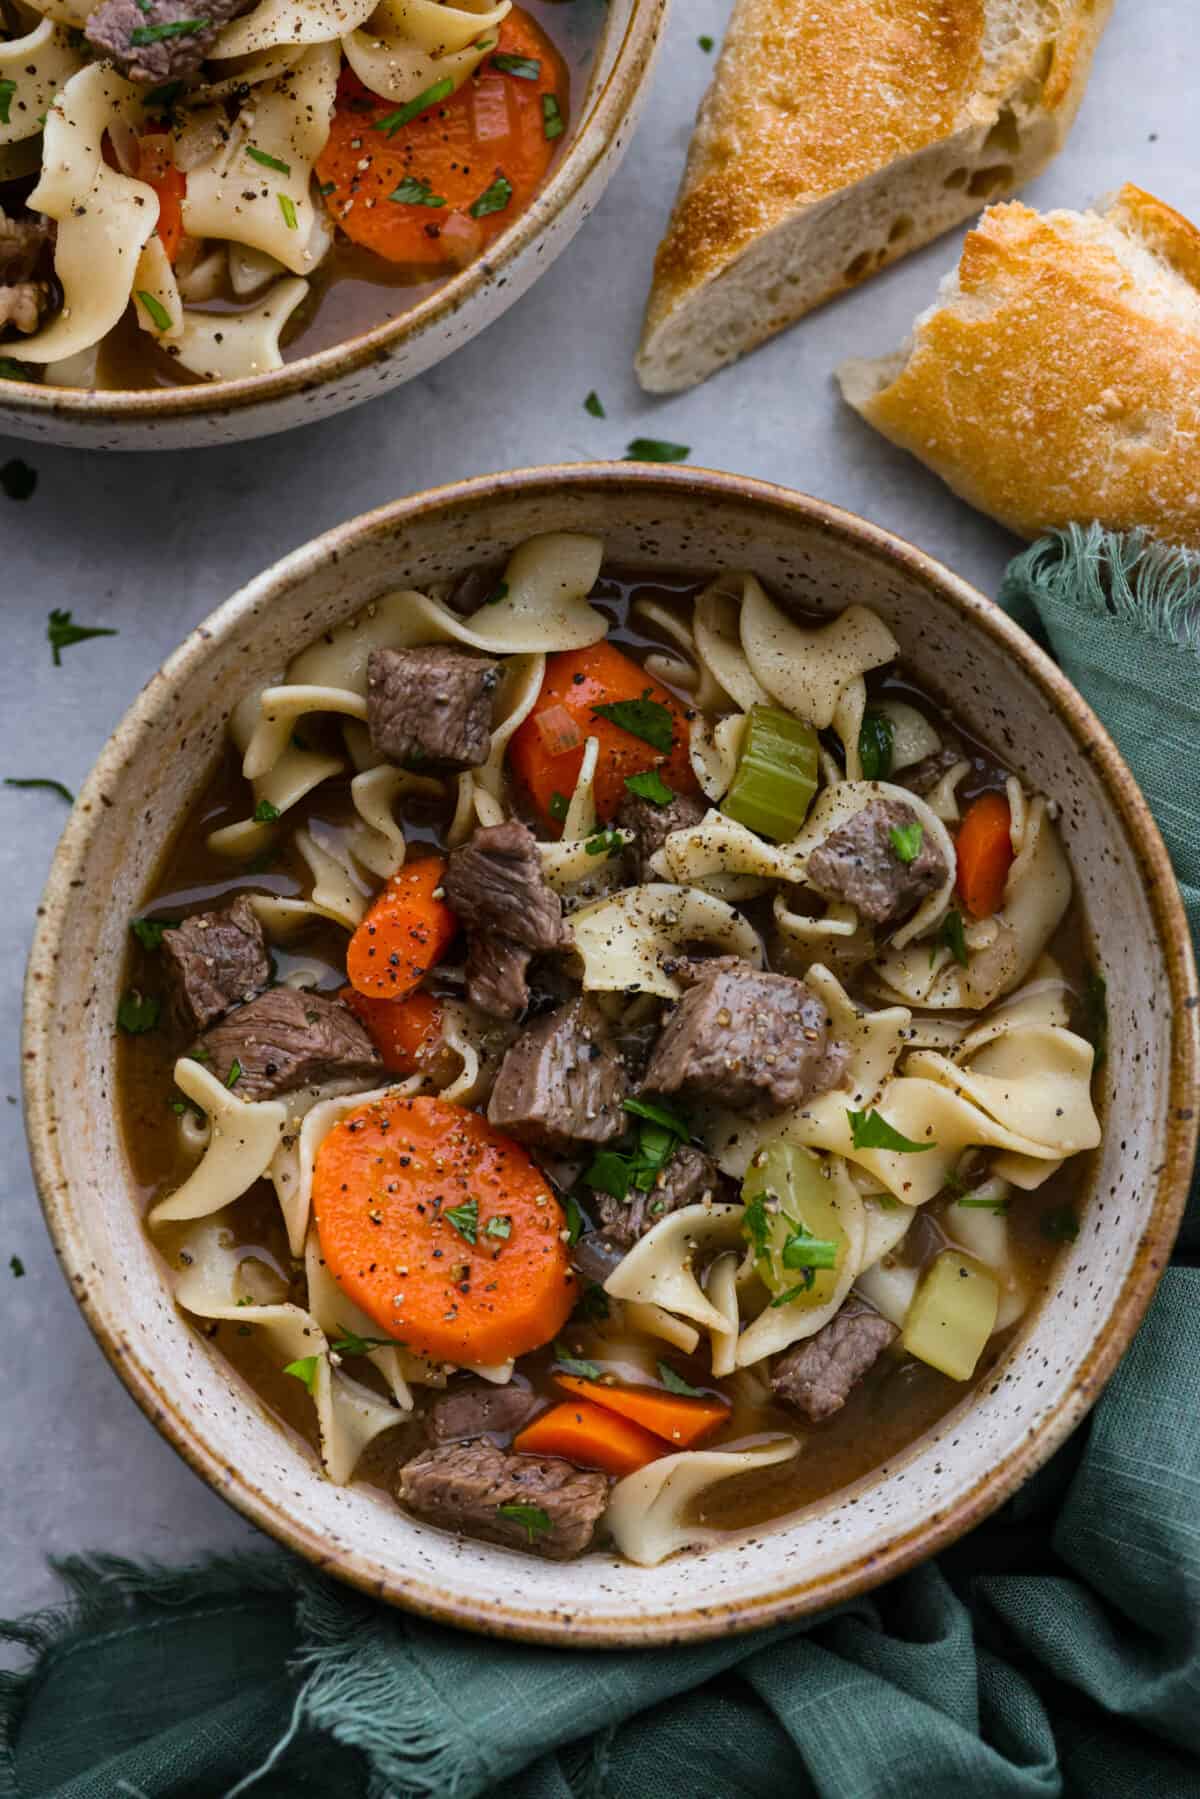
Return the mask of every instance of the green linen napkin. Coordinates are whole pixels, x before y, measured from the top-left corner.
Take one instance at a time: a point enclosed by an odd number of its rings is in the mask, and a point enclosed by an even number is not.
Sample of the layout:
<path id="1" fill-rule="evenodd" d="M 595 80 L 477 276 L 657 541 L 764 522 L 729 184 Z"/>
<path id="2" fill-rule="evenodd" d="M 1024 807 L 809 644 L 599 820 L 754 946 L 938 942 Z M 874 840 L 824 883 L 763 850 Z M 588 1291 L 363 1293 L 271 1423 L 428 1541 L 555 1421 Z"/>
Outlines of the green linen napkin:
<path id="1" fill-rule="evenodd" d="M 1200 1270 L 1176 1259 L 1131 1350 L 1089 1421 L 1012 1503 L 945 1555 L 871 1595 L 794 1626 L 684 1649 L 614 1653 L 549 1650 L 475 1639 L 370 1603 L 276 1552 L 175 1570 L 79 1557 L 60 1565 L 71 1596 L 62 1610 L 0 1627 L 0 1635 L 29 1652 L 27 1668 L 0 1677 L 0 1794 L 16 1799 L 210 1799 L 247 1792 L 259 1799 L 713 1799 L 820 1795 L 822 1799 L 1055 1799 L 1198 1799 L 1200 1776 Z M 1062 533 L 1031 548 L 1008 570 L 1001 603 L 1044 632 L 1056 656 L 1112 730 L 1154 807 L 1181 878 L 1194 931 L 1200 930 L 1200 792 L 1188 777 L 1200 736 L 1200 559 L 1091 530 Z"/>

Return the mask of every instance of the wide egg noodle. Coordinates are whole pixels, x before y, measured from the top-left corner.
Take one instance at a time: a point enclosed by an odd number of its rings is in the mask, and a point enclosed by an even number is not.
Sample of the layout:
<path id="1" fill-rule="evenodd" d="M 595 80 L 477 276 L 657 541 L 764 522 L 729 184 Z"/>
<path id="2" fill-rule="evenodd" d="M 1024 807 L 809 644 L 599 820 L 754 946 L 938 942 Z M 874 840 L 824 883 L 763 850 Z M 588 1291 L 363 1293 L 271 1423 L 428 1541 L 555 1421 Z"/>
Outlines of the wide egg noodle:
<path id="1" fill-rule="evenodd" d="M 863 1265 L 866 1239 L 866 1214 L 863 1202 L 841 1158 L 832 1157 L 822 1162 L 821 1173 L 829 1187 L 829 1199 L 846 1236 L 834 1284 L 826 1301 L 820 1305 L 807 1304 L 803 1295 L 784 1304 L 767 1304 L 739 1336 L 736 1348 L 736 1366 L 748 1367 L 814 1335 L 836 1315 Z"/>
<path id="2" fill-rule="evenodd" d="M 715 803 L 720 801 L 731 786 L 736 775 L 748 718 L 746 713 L 734 713 L 712 724 L 698 711 L 689 724 L 689 759 L 698 783 L 706 798 Z"/>
<path id="3" fill-rule="evenodd" d="M 296 276 L 308 276 L 316 267 L 321 238 L 314 234 L 313 167 L 330 134 L 340 63 L 337 44 L 324 43 L 311 48 L 283 76 L 254 88 L 210 160 L 189 171 L 183 206 L 184 227 L 191 236 L 241 242 L 273 256 Z M 271 159 L 270 166 L 247 154 L 250 148 Z M 240 315 L 222 315 L 225 322 Z M 256 305 L 250 315 L 263 311 Z"/>
<path id="4" fill-rule="evenodd" d="M 779 705 L 821 730 L 831 726 L 843 690 L 868 671 L 897 659 L 900 646 L 879 616 L 863 605 L 851 605 L 827 624 L 807 627 L 797 624 L 772 602 L 756 579 L 747 576 L 740 618 L 741 643 L 754 678 Z"/>
<path id="5" fill-rule="evenodd" d="M 624 1303 L 624 1320 L 632 1330 L 665 1341 L 686 1355 L 692 1355 L 699 1345 L 700 1333 L 695 1327 L 665 1311 L 662 1307 L 651 1303 L 633 1301 Z"/>
<path id="6" fill-rule="evenodd" d="M 706 943 L 761 968 L 763 961 L 762 945 L 752 925 L 725 901 L 696 889 L 665 883 L 651 883 L 627 889 L 574 911 L 571 922 L 575 949 L 583 964 L 582 983 L 585 991 L 647 992 L 678 999 L 683 986 L 667 966 L 693 942 Z"/>
<path id="7" fill-rule="evenodd" d="M 661 1458 L 617 1482 L 610 1497 L 605 1521 L 619 1552 L 639 1566 L 653 1567 L 682 1548 L 712 1545 L 729 1539 L 732 1533 L 711 1528 L 694 1521 L 702 1495 L 722 1481 L 791 1460 L 800 1450 L 802 1440 L 794 1436 L 780 1436 L 742 1448 L 682 1451 Z"/>
<path id="8" fill-rule="evenodd" d="M 45 17 L 32 31 L 4 42 L 0 39 L 0 80 L 14 83 L 9 98 L 7 123 L 0 122 L 0 149 L 40 136 L 44 120 L 57 93 L 85 63 L 78 45 L 77 33 Z"/>
<path id="9" fill-rule="evenodd" d="M 722 1324 L 709 1326 L 711 1371 L 714 1378 L 725 1378 L 733 1374 L 737 1364 L 737 1345 L 740 1322 L 737 1283 L 739 1257 L 732 1250 L 716 1257 L 707 1271 L 706 1295 L 710 1303 L 722 1317 Z"/>
<path id="10" fill-rule="evenodd" d="M 418 98 L 438 83 L 450 80 L 456 90 L 472 75 L 486 54 L 495 49 L 499 40 L 497 28 L 511 9 L 511 0 L 477 10 L 469 7 L 433 4 L 431 0 L 381 0 L 364 26 L 344 36 L 342 45 L 349 65 L 370 92 L 401 104 Z"/>
<path id="11" fill-rule="evenodd" d="M 279 1101 L 243 1101 L 195 1059 L 183 1056 L 175 1063 L 174 1080 L 181 1092 L 207 1115 L 211 1132 L 200 1163 L 179 1188 L 156 1204 L 148 1216 L 151 1225 L 210 1216 L 240 1197 L 267 1171 L 286 1126 L 287 1108 Z"/>
<path id="12" fill-rule="evenodd" d="M 304 1249 L 308 1309 L 331 1345 L 350 1335 L 376 1342 L 381 1334 L 379 1325 L 347 1296 L 330 1272 L 321 1251 L 318 1233 L 314 1227 L 309 1229 Z M 444 1385 L 445 1377 L 440 1367 L 423 1357 L 414 1356 L 399 1344 L 388 1343 L 371 1349 L 366 1358 L 382 1374 L 397 1405 L 405 1412 L 412 1412 L 415 1402 L 411 1389 L 414 1385 Z M 331 1347 L 331 1356 L 340 1356 L 340 1352 Z"/>
<path id="13" fill-rule="evenodd" d="M 377 0 L 260 0 L 260 4 L 223 27 L 213 46 L 209 60 L 218 63 L 231 58 L 249 56 L 280 47 L 331 43 L 355 30 L 369 19 Z"/>
<path id="14" fill-rule="evenodd" d="M 165 346 L 179 338 L 183 328 L 183 306 L 176 277 L 160 237 L 155 233 L 143 247 L 137 266 L 134 282 L 134 307 L 139 327 Z M 145 295 L 157 305 L 160 317 L 147 305 Z"/>
<path id="15" fill-rule="evenodd" d="M 685 1206 L 660 1220 L 634 1244 L 603 1284 L 606 1292 L 614 1298 L 659 1306 L 667 1312 L 684 1318 L 707 1330 L 722 1330 L 727 1325 L 724 1316 L 703 1292 L 693 1266 L 696 1253 L 743 1246 L 742 1224 L 745 1208 L 738 1203 Z"/>
<path id="16" fill-rule="evenodd" d="M 259 697 L 260 716 L 245 747 L 242 766 L 243 777 L 252 782 L 270 772 L 293 743 L 299 721 L 310 713 L 333 713 L 364 721 L 368 717 L 366 696 L 343 688 L 286 682 L 263 690 Z"/>
<path id="17" fill-rule="evenodd" d="M 729 704 L 729 698 L 700 654 L 693 629 L 672 609 L 646 596 L 634 598 L 631 608 L 631 618 L 640 626 L 657 632 L 675 647 L 674 651 L 651 649 L 645 663 L 648 674 L 687 693 L 691 703 L 698 713 L 711 713 L 725 710 Z"/>
<path id="18" fill-rule="evenodd" d="M 47 112 L 41 178 L 26 204 L 57 222 L 54 267 L 64 300 L 60 311 L 31 337 L 4 345 L 8 356 L 42 365 L 70 357 L 99 342 L 118 323 L 129 301 L 142 248 L 158 224 L 159 200 L 153 188 L 108 166 L 103 154 L 104 134 L 117 123 L 136 129 L 143 117 L 142 91 L 116 74 L 110 63 L 98 63 L 81 69 L 68 80 Z"/>
<path id="19" fill-rule="evenodd" d="M 274 840 L 274 815 L 281 816 L 324 781 L 342 773 L 345 765 L 342 758 L 302 748 L 290 736 L 286 747 L 274 763 L 251 783 L 256 813 L 261 806 L 273 816 L 265 820 L 252 816 L 211 832 L 205 842 L 211 851 L 245 861 L 267 849 Z M 245 756 L 261 717 L 261 693 L 255 692 L 246 696 L 234 709 L 229 726 L 230 738 Z"/>
<path id="20" fill-rule="evenodd" d="M 769 703 L 769 695 L 752 672 L 739 636 L 740 609 L 752 584 L 757 587 L 753 577 L 745 574 L 730 574 L 718 578 L 697 597 L 693 614 L 693 632 L 698 656 L 712 683 L 744 713 L 754 706 Z"/>

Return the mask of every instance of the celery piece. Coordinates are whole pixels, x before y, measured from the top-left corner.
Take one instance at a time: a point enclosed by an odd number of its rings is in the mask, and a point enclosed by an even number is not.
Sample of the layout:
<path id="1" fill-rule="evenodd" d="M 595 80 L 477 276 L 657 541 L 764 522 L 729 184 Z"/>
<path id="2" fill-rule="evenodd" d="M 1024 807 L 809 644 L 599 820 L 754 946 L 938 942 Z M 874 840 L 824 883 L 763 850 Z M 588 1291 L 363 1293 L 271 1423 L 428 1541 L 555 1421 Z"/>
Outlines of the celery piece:
<path id="1" fill-rule="evenodd" d="M 762 705 L 752 706 L 735 777 L 722 805 L 726 815 L 760 835 L 776 841 L 787 841 L 799 832 L 817 790 L 818 738 L 813 726 L 780 709 Z"/>
<path id="2" fill-rule="evenodd" d="M 969 1379 L 995 1326 L 999 1303 L 999 1284 L 994 1274 L 982 1263 L 952 1248 L 940 1253 L 925 1272 L 906 1317 L 901 1343 L 905 1350 L 959 1382 Z"/>
<path id="3" fill-rule="evenodd" d="M 786 1295 L 812 1308 L 826 1304 L 834 1291 L 848 1241 L 822 1161 L 807 1149 L 778 1138 L 757 1153 L 743 1181 L 742 1198 L 746 1208 L 744 1228 L 760 1277 L 776 1298 Z"/>

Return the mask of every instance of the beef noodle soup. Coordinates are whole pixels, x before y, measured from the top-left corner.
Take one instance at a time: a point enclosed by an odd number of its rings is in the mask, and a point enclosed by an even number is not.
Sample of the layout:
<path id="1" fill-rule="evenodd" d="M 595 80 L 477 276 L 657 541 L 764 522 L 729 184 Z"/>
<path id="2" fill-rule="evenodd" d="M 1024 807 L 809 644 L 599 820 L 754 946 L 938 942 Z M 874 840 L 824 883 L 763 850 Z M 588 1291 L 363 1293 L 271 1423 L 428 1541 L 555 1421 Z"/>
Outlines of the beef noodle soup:
<path id="1" fill-rule="evenodd" d="M 582 96 L 603 17 L 599 0 L 444 0 L 85 0 L 0 0 L 0 376 L 60 385 L 135 388 L 253 376 L 393 319 L 482 253 L 532 201 L 567 141 L 574 98 Z"/>
<path id="2" fill-rule="evenodd" d="M 641 1564 L 793 1511 L 886 1465 L 992 1370 L 1075 1226 L 1080 1157 L 1101 1138 L 1091 1088 L 1104 985 L 1088 969 L 1053 797 L 1030 791 L 913 681 L 883 620 L 858 604 L 825 621 L 788 609 L 745 572 L 698 585 L 664 575 L 602 575 L 600 541 L 558 533 L 442 589 L 388 593 L 313 645 L 234 711 L 226 757 L 182 829 L 134 927 L 119 1023 L 126 1142 L 180 1306 L 339 1482 L 368 1480 L 422 1520 L 545 1556 L 611 1547 Z"/>

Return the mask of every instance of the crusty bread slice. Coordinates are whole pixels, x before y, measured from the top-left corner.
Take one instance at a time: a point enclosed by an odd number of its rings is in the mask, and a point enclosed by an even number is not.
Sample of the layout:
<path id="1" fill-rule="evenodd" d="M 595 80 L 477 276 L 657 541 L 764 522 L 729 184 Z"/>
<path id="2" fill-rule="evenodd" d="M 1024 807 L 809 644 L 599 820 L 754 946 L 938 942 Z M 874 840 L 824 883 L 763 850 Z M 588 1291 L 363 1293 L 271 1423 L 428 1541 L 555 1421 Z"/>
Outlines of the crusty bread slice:
<path id="1" fill-rule="evenodd" d="M 837 372 L 845 399 L 889 439 L 914 453 L 967 501 L 1027 538 L 1075 520 L 1123 529 L 1141 525 L 1165 538 L 1200 547 L 1200 232 L 1178 213 L 1136 187 L 1125 186 L 1103 213 L 1056 211 L 1041 215 L 1016 202 L 990 208 L 966 239 L 959 267 L 943 283 L 937 303 L 917 320 L 907 348 L 888 358 L 847 362 Z"/>
<path id="2" fill-rule="evenodd" d="M 712 85 L 701 107 L 674 213 L 658 254 L 636 368 L 644 388 L 664 393 L 693 385 L 838 293 L 971 216 L 985 201 L 1012 192 L 1044 167 L 1061 146 L 1076 111 L 1112 0 L 737 0 Z"/>

